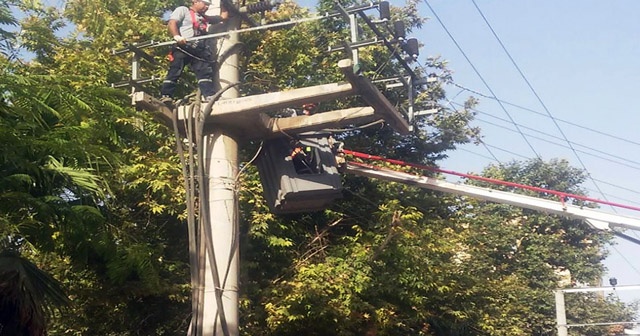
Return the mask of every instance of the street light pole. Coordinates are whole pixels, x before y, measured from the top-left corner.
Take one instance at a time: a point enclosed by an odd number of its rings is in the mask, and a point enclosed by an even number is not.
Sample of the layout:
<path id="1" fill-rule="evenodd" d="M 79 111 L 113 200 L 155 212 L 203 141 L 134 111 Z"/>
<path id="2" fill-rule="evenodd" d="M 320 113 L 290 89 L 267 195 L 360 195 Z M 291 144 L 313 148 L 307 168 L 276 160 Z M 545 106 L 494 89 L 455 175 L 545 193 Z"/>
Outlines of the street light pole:
<path id="1" fill-rule="evenodd" d="M 554 290 L 555 297 L 556 313 L 556 321 L 558 333 L 558 336 L 568 336 L 568 330 L 567 326 L 565 305 L 564 294 L 563 290 Z"/>
<path id="2" fill-rule="evenodd" d="M 568 336 L 568 327 L 571 327 L 601 325 L 626 324 L 637 324 L 636 321 L 601 322 L 595 323 L 573 324 L 567 324 L 564 294 L 567 293 L 575 293 L 598 292 L 611 291 L 634 290 L 640 290 L 640 285 L 625 285 L 623 286 L 590 287 L 582 287 L 559 289 L 554 290 L 556 307 L 556 319 L 558 334 L 558 336 Z"/>

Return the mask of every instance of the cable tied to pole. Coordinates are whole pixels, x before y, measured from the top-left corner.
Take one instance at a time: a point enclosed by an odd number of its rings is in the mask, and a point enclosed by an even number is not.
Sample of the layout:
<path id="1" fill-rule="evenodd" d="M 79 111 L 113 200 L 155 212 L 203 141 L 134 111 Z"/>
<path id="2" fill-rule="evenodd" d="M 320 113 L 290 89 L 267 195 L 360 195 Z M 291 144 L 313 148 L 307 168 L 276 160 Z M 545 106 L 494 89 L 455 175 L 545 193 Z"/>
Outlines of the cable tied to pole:
<path id="1" fill-rule="evenodd" d="M 211 232 L 209 222 L 210 218 L 204 214 L 209 214 L 208 207 L 208 202 L 209 196 L 207 192 L 205 175 L 204 170 L 205 165 L 204 160 L 204 128 L 206 119 L 210 114 L 214 103 L 228 90 L 240 84 L 241 83 L 234 83 L 215 93 L 211 99 L 204 108 L 200 111 L 196 126 L 197 169 L 199 188 L 201 188 L 200 199 L 200 214 L 199 219 L 202 231 L 198 233 L 203 242 L 204 248 L 208 251 L 208 255 L 211 265 L 211 274 L 214 285 L 217 309 L 222 331 L 224 336 L 230 335 L 222 300 L 223 291 L 223 285 L 220 278 L 220 271 L 216 261 L 216 256 L 211 239 Z M 200 93 L 196 97 L 196 102 L 195 106 L 200 106 Z M 224 282 L 226 284 L 226 273 Z M 232 246 L 238 242 L 234 242 Z"/>
<path id="2" fill-rule="evenodd" d="M 190 107 L 188 116 L 185 122 L 186 138 L 188 140 L 189 152 L 187 158 L 183 147 L 185 138 L 181 138 L 179 129 L 177 110 L 179 106 L 183 105 L 184 101 L 183 99 L 175 109 L 172 118 L 173 129 L 176 140 L 177 151 L 181 163 L 184 182 L 186 203 L 187 207 L 187 224 L 189 240 L 189 258 L 191 266 L 190 271 L 191 285 L 192 311 L 195 312 L 200 300 L 199 291 L 202 286 L 199 280 L 198 272 L 198 268 L 193 265 L 197 265 L 197 249 L 196 238 L 197 234 L 195 206 L 196 197 L 195 192 L 194 160 L 193 149 L 193 144 L 191 140 L 193 113 L 193 106 Z M 194 329 L 199 329 L 200 324 L 196 315 L 192 315 L 188 334 L 192 335 L 196 333 Z"/>

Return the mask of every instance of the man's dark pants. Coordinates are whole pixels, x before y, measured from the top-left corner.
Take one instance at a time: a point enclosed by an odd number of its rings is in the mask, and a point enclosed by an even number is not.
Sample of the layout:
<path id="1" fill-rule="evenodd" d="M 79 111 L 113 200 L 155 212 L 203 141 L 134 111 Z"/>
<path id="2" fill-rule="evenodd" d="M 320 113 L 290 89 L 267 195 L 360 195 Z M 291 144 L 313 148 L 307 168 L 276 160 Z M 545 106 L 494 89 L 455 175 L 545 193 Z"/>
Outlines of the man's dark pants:
<path id="1" fill-rule="evenodd" d="M 177 82 L 186 66 L 189 65 L 196 76 L 201 93 L 203 97 L 207 97 L 212 96 L 215 92 L 215 88 L 213 82 L 213 63 L 211 51 L 201 43 L 203 46 L 193 47 L 187 46 L 173 47 L 172 52 L 173 59 L 170 63 L 168 74 L 163 82 L 161 89 L 161 95 L 172 97 L 176 88 Z"/>

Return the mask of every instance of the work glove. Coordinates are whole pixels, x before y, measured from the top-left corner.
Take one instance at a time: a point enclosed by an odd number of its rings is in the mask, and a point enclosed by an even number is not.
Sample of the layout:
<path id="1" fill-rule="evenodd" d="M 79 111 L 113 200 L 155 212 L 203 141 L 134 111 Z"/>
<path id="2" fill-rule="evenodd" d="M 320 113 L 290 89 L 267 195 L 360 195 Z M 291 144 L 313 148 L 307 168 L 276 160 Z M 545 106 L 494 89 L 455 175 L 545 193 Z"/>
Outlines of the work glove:
<path id="1" fill-rule="evenodd" d="M 186 38 L 180 35 L 176 35 L 172 38 L 179 44 L 182 45 L 186 44 Z"/>

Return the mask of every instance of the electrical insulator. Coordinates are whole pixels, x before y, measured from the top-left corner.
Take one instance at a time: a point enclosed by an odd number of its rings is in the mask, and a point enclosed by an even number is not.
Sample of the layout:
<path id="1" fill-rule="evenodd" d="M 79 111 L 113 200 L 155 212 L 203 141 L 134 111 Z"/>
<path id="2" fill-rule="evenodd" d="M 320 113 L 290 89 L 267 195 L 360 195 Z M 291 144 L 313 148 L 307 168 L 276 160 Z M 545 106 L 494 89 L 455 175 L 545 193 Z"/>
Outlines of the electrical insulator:
<path id="1" fill-rule="evenodd" d="M 419 53 L 419 47 L 418 40 L 415 38 L 411 38 L 406 41 L 406 43 L 403 47 L 404 51 L 412 58 L 415 59 L 418 57 Z"/>
<path id="2" fill-rule="evenodd" d="M 394 37 L 399 40 L 404 40 L 404 39 L 406 35 L 404 22 L 402 21 L 395 21 L 393 24 Z"/>
<path id="3" fill-rule="evenodd" d="M 251 14 L 267 11 L 268 11 L 275 7 L 275 4 L 270 1 L 261 1 L 256 3 L 250 4 L 246 6 L 244 12 Z"/>
<path id="4" fill-rule="evenodd" d="M 390 11 L 389 2 L 387 1 L 383 1 L 379 3 L 380 20 L 389 20 L 390 18 Z"/>

